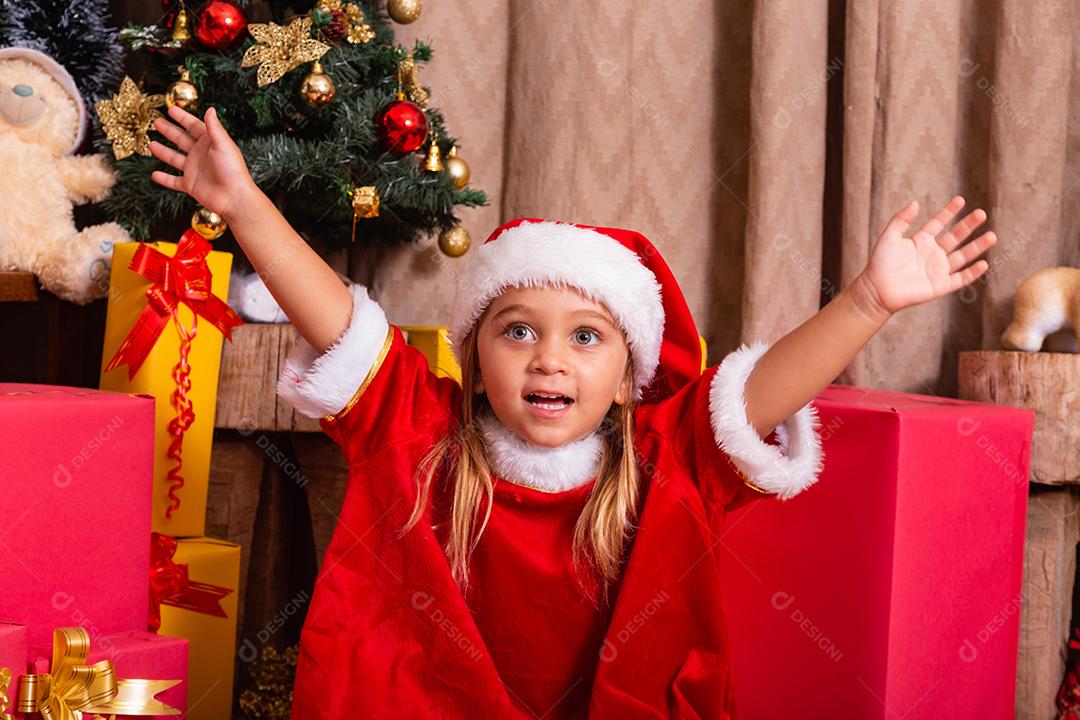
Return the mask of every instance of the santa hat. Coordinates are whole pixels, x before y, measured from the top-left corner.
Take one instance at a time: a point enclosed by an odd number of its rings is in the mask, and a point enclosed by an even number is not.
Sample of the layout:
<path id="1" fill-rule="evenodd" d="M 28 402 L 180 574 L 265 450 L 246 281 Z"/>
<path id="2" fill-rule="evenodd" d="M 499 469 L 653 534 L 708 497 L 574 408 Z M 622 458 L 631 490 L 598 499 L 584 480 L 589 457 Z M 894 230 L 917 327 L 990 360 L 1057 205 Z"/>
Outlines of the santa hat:
<path id="1" fill-rule="evenodd" d="M 701 374 L 702 357 L 699 336 L 681 289 L 658 250 L 637 231 L 521 217 L 499 226 L 473 254 L 471 262 L 460 276 L 448 326 L 455 353 L 461 359 L 463 341 L 493 299 L 508 287 L 564 286 L 576 288 L 592 301 L 603 303 L 624 332 L 635 367 L 633 397 L 641 403 L 659 402 Z"/>
<path id="2" fill-rule="evenodd" d="M 78 123 L 76 136 L 68 152 L 69 154 L 74 153 L 79 149 L 85 137 L 87 126 L 87 112 L 84 100 L 72 76 L 61 64 L 45 53 L 31 48 L 23 47 L 2 47 L 0 51 L 0 60 L 19 59 L 36 64 L 41 68 L 68 93 L 78 109 Z"/>

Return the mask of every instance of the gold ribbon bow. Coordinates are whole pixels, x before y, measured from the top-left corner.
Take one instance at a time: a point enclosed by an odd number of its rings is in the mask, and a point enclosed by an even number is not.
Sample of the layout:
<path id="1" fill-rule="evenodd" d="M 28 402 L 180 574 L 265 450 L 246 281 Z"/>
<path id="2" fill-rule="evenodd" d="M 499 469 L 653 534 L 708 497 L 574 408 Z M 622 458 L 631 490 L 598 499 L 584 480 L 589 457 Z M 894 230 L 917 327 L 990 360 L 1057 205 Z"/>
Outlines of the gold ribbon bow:
<path id="1" fill-rule="evenodd" d="M 9 712 L 11 700 L 7 693 L 12 679 L 12 671 L 7 667 L 0 667 L 0 720 L 14 720 L 13 714 Z"/>
<path id="2" fill-rule="evenodd" d="M 178 684 L 181 680 L 117 679 L 112 662 L 108 660 L 86 665 L 90 643 L 88 634 L 84 628 L 55 628 L 52 661 L 50 673 L 24 675 L 20 681 L 18 711 L 26 713 L 38 712 L 44 720 L 82 720 L 84 714 L 118 714 L 139 716 L 154 715 L 179 715 L 180 711 L 157 700 L 154 696 Z"/>

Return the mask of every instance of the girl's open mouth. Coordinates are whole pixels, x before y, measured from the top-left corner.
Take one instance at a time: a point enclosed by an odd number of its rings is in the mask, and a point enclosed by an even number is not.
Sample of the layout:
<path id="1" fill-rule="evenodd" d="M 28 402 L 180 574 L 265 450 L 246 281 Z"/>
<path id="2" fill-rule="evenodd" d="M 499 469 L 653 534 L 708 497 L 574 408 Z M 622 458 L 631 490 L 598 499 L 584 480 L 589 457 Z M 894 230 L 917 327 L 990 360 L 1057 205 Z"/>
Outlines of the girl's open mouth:
<path id="1" fill-rule="evenodd" d="M 550 418 L 560 417 L 565 414 L 574 402 L 572 399 L 566 396 L 543 393 L 530 393 L 524 397 L 533 412 L 541 417 Z"/>

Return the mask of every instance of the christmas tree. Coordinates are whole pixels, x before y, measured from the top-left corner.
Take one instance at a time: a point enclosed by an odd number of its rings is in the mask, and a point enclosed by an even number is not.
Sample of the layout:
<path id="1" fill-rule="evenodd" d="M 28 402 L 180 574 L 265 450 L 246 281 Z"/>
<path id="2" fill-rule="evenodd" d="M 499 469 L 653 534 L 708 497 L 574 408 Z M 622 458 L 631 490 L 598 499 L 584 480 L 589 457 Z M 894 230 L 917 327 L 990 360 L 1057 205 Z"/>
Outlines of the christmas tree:
<path id="1" fill-rule="evenodd" d="M 157 26 L 130 26 L 120 33 L 121 40 L 145 59 L 145 73 L 138 84 L 125 80 L 125 92 L 99 108 L 104 131 L 95 141 L 100 151 L 115 154 L 118 181 L 104 206 L 137 239 L 146 239 L 158 220 L 191 216 L 196 209 L 188 197 L 151 183 L 150 171 L 165 168 L 144 149 L 152 118 L 173 102 L 197 114 L 212 105 L 244 154 L 253 179 L 276 204 L 293 226 L 321 251 L 347 247 L 353 242 L 405 243 L 439 231 L 441 247 L 450 254 L 464 252 L 469 238 L 454 215 L 454 205 L 479 206 L 488 203 L 484 192 L 468 187 L 468 169 L 438 110 L 428 104 L 428 92 L 417 80 L 417 66 L 433 57 L 431 47 L 420 41 L 410 50 L 395 44 L 392 26 L 374 3 L 361 0 L 320 0 L 316 5 L 292 2 L 245 3 L 213 0 L 202 3 L 166 2 L 167 13 Z M 412 0 L 391 0 L 387 12 L 398 21 L 414 20 L 420 5 Z M 248 22 L 248 13 L 267 15 L 266 22 Z"/>

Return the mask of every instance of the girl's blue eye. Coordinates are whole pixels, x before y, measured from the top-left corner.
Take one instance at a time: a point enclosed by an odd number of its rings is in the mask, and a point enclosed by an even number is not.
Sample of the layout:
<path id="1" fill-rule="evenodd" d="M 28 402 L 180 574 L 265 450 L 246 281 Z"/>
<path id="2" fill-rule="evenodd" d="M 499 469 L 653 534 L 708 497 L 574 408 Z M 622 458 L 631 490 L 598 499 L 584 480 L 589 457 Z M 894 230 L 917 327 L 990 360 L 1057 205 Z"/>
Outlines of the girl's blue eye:
<path id="1" fill-rule="evenodd" d="M 583 345 L 592 345 L 597 343 L 588 343 L 587 338 L 591 336 L 595 338 L 598 343 L 600 340 L 599 334 L 590 329 L 583 328 L 575 331 L 575 339 L 580 340 L 584 335 L 586 341 L 579 343 Z"/>
<path id="2" fill-rule="evenodd" d="M 524 340 L 528 339 L 527 336 L 524 337 L 517 334 L 517 331 L 524 331 L 531 334 L 531 330 L 527 326 L 520 324 L 510 324 L 505 330 L 503 334 L 515 340 Z"/>

